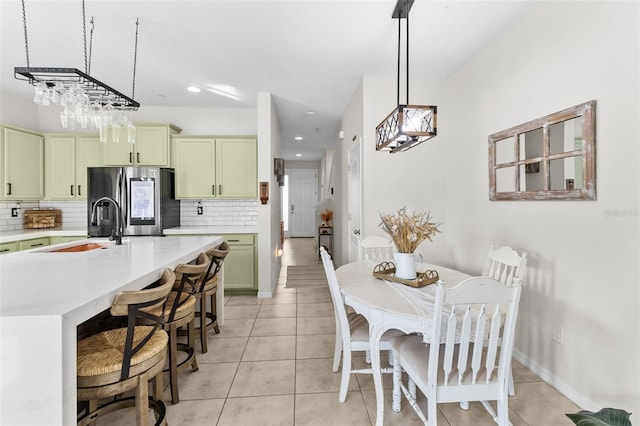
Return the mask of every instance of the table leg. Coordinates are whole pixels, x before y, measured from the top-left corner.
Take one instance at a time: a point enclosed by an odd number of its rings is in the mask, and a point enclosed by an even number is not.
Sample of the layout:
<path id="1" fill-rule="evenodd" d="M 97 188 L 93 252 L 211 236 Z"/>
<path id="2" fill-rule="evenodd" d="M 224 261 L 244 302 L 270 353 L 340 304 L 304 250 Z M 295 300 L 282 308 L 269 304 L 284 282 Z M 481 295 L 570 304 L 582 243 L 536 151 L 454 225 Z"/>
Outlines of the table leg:
<path id="1" fill-rule="evenodd" d="M 384 332 L 383 328 L 376 325 L 382 321 L 369 321 L 370 326 L 369 337 L 371 364 L 376 397 L 376 426 L 382 426 L 384 417 L 384 392 L 382 378 L 380 355 L 380 343 L 381 337 Z"/>

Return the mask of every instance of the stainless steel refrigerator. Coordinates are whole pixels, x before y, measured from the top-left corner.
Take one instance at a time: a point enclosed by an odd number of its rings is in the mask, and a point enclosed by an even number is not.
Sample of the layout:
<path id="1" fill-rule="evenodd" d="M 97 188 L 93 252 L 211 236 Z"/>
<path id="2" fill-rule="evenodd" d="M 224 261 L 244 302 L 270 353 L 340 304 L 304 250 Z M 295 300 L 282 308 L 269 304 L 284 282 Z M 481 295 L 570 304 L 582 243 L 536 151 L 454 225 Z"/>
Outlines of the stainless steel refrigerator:
<path id="1" fill-rule="evenodd" d="M 107 237 L 115 235 L 117 220 L 117 210 L 115 204 L 103 197 L 107 197 L 119 204 L 122 214 L 122 235 L 139 236 L 162 235 L 164 229 L 179 226 L 180 222 L 180 201 L 175 199 L 175 182 L 174 169 L 154 167 L 88 167 L 88 196 L 87 200 L 88 220 L 88 237 Z"/>

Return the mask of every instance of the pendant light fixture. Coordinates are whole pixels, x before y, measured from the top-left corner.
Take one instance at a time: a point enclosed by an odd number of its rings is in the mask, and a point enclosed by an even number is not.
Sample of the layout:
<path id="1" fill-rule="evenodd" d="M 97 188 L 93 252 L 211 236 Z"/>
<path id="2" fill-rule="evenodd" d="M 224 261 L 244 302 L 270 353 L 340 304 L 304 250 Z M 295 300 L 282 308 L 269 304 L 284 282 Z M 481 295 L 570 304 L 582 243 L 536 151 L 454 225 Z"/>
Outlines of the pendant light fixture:
<path id="1" fill-rule="evenodd" d="M 22 7 L 26 57 L 26 67 L 14 67 L 14 77 L 19 80 L 27 81 L 35 87 L 34 102 L 39 105 L 48 106 L 54 104 L 61 105 L 63 109 L 60 114 L 61 121 L 63 128 L 74 129 L 78 127 L 85 129 L 91 126 L 100 129 L 100 140 L 106 143 L 108 139 L 119 143 L 121 130 L 126 131 L 128 142 L 133 143 L 135 139 L 135 128 L 125 115 L 125 111 L 136 111 L 141 104 L 134 100 L 137 54 L 138 31 L 139 21 L 136 19 L 136 27 L 133 70 L 132 97 L 127 96 L 90 75 L 91 51 L 87 55 L 87 45 L 85 1 L 82 0 L 82 16 L 85 71 L 81 71 L 75 68 L 43 67 L 30 67 L 25 0 L 22 0 Z M 91 49 L 94 22 L 92 17 L 90 49 Z"/>
<path id="2" fill-rule="evenodd" d="M 408 150 L 437 135 L 437 107 L 433 106 L 409 104 L 409 12 L 415 0 L 398 0 L 393 11 L 392 18 L 398 20 L 398 51 L 397 74 L 397 108 L 388 115 L 376 128 L 376 150 L 394 153 Z M 400 104 L 400 79 L 401 57 L 401 19 L 406 20 L 406 53 L 406 93 L 405 104 Z"/>

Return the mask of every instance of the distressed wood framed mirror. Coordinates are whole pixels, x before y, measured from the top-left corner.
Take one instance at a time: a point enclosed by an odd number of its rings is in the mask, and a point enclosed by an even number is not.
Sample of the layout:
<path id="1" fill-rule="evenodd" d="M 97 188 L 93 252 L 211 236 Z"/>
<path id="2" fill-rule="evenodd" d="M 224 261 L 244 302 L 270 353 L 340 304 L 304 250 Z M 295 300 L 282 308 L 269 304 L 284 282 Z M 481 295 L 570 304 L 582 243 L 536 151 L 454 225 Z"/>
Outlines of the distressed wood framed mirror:
<path id="1" fill-rule="evenodd" d="M 595 150 L 596 136 L 595 130 L 596 101 L 593 100 L 493 134 L 489 136 L 489 170 L 490 200 L 596 200 Z"/>

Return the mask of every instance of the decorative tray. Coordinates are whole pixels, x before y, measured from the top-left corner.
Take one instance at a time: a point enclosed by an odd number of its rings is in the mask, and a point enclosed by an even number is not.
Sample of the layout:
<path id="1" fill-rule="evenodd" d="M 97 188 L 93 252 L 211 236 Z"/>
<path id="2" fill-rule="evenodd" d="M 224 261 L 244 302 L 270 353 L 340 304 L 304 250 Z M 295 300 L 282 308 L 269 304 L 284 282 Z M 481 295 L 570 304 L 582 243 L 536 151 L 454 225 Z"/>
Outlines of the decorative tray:
<path id="1" fill-rule="evenodd" d="M 423 287 L 437 282 L 440 278 L 436 270 L 427 270 L 417 274 L 417 278 L 414 280 L 403 279 L 395 276 L 396 269 L 394 262 L 382 262 L 374 267 L 373 271 L 373 275 L 377 278 L 389 281 L 396 282 L 412 287 L 417 288 Z"/>

